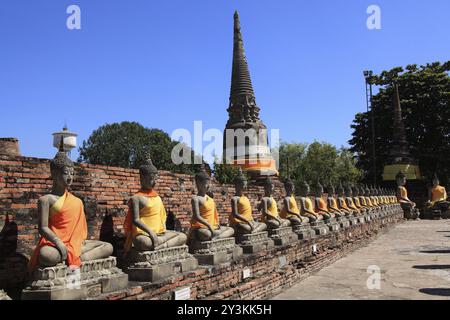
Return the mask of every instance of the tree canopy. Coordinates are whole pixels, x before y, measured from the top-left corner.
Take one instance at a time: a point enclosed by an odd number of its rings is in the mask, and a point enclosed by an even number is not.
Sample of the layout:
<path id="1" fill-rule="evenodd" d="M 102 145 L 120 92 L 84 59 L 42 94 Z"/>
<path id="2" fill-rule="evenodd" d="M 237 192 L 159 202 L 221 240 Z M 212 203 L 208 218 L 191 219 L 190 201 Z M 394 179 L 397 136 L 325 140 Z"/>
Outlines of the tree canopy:
<path id="1" fill-rule="evenodd" d="M 282 142 L 279 149 L 280 169 L 280 178 L 286 178 L 289 176 L 297 187 L 304 180 L 311 184 L 315 184 L 317 179 L 323 184 L 327 184 L 330 182 L 336 184 L 340 181 L 351 183 L 357 182 L 361 178 L 361 173 L 355 166 L 355 155 L 346 148 L 337 149 L 335 146 L 325 142 L 314 142 L 310 144 L 302 143 L 290 143 Z"/>
<path id="2" fill-rule="evenodd" d="M 397 67 L 388 71 L 384 71 L 379 75 L 373 76 L 372 83 L 380 87 L 379 92 L 373 96 L 372 104 L 374 115 L 376 164 L 376 173 L 378 181 L 380 181 L 384 165 L 389 164 L 388 155 L 392 142 L 393 128 L 393 116 L 394 82 L 398 83 L 403 118 L 407 139 L 409 143 L 411 155 L 417 160 L 424 176 L 429 179 L 436 171 L 444 184 L 448 183 L 450 178 L 450 61 L 443 63 L 436 62 L 421 66 L 409 65 L 405 68 Z M 365 180 L 371 182 L 373 174 L 371 130 L 370 113 L 357 113 L 351 127 L 353 128 L 352 138 L 349 142 L 351 146 L 350 150 L 358 155 L 356 166 L 364 172 Z"/>
<path id="3" fill-rule="evenodd" d="M 173 172 L 186 173 L 192 174 L 195 170 L 193 164 L 185 164 L 175 165 L 171 159 L 171 150 L 178 142 L 171 140 L 170 136 L 165 132 L 159 129 L 147 128 L 136 122 L 122 122 L 120 123 L 106 124 L 101 126 L 92 133 L 87 141 L 83 141 L 82 145 L 79 149 L 79 156 L 78 161 L 82 162 L 122 167 L 127 168 L 137 168 L 142 164 L 148 151 L 150 155 L 153 163 L 159 170 L 169 170 Z"/>

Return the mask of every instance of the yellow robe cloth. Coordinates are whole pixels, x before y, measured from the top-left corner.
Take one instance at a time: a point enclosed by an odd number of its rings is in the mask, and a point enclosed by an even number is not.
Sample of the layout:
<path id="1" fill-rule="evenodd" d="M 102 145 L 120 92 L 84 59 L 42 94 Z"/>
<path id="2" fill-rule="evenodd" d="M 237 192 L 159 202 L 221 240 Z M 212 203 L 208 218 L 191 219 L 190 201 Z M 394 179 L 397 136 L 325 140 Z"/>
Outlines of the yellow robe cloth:
<path id="1" fill-rule="evenodd" d="M 295 213 L 300 214 L 300 211 L 297 204 L 295 197 L 292 194 L 289 199 L 289 205 L 290 211 Z M 284 205 L 283 208 L 280 214 L 281 217 L 286 219 L 292 217 L 296 216 L 292 214 L 287 211 L 287 209 Z"/>
<path id="2" fill-rule="evenodd" d="M 205 199 L 204 204 L 200 204 L 199 208 L 201 217 L 207 221 L 211 226 L 214 229 L 218 229 L 219 225 L 219 218 L 215 203 L 213 199 L 207 195 L 205 195 Z M 192 216 L 191 223 L 191 229 L 207 228 L 207 226 L 198 221 L 193 217 Z"/>
<path id="3" fill-rule="evenodd" d="M 320 198 L 318 202 L 318 208 L 316 208 L 315 212 L 319 214 L 322 214 L 323 211 L 329 212 L 328 207 L 326 203 L 323 198 Z"/>
<path id="4" fill-rule="evenodd" d="M 314 210 L 312 202 L 310 198 L 309 197 L 305 197 L 305 210 L 303 211 L 306 211 L 305 214 L 307 213 L 311 213 L 312 211 L 314 214 Z M 318 215 L 316 214 L 315 214 L 316 216 Z"/>
<path id="5" fill-rule="evenodd" d="M 341 207 L 342 209 L 350 211 L 349 207 L 348 207 L 346 202 L 345 199 L 340 197 L 338 200 L 339 200 L 340 209 Z"/>
<path id="6" fill-rule="evenodd" d="M 371 199 L 368 197 L 365 198 L 367 206 L 369 207 L 373 207 L 374 205 L 372 203 Z"/>
<path id="7" fill-rule="evenodd" d="M 400 188 L 400 197 L 397 197 L 398 201 L 405 201 L 401 199 L 409 199 L 408 197 L 408 193 L 406 188 L 402 186 L 398 187 Z"/>
<path id="8" fill-rule="evenodd" d="M 333 210 L 336 211 L 340 211 L 337 205 L 337 201 L 336 198 L 332 197 L 328 198 L 330 199 L 330 206 L 329 204 L 328 208 Z"/>
<path id="9" fill-rule="evenodd" d="M 447 196 L 446 189 L 443 187 L 439 185 L 437 186 L 432 188 L 431 191 L 431 203 L 433 204 L 439 201 L 445 201 L 447 200 Z"/>
<path id="10" fill-rule="evenodd" d="M 167 216 L 165 208 L 161 198 L 159 196 L 154 190 L 149 191 L 141 191 L 136 194 L 138 196 L 147 197 L 147 203 L 139 211 L 140 220 L 153 232 L 156 234 L 163 234 L 166 230 L 166 222 Z M 126 239 L 124 247 L 125 252 L 128 252 L 132 246 L 132 239 L 138 235 L 142 234 L 147 235 L 145 231 L 137 227 L 132 223 L 133 215 L 132 209 L 129 202 L 129 209 L 125 221 L 124 226 Z"/>
<path id="11" fill-rule="evenodd" d="M 81 261 L 80 257 L 83 243 L 87 238 L 87 224 L 82 201 L 67 191 L 63 196 L 59 197 L 55 204 L 50 208 L 48 226 L 63 243 L 67 248 L 67 264 L 70 266 L 81 266 Z M 45 246 L 54 246 L 56 245 L 41 236 L 41 237 L 28 263 L 28 270 L 31 272 L 37 267 L 39 260 L 40 249 Z"/>
<path id="12" fill-rule="evenodd" d="M 247 221 L 253 221 L 252 211 L 251 204 L 249 200 L 246 196 L 242 195 L 239 199 L 237 204 L 238 214 L 239 214 L 244 217 Z M 242 223 L 244 223 L 245 222 L 241 220 L 235 217 L 234 217 L 232 213 L 230 213 L 229 218 L 230 224 L 234 226 L 234 225 Z"/>
<path id="13" fill-rule="evenodd" d="M 270 197 L 271 203 L 267 210 L 269 210 L 268 211 L 272 217 L 278 218 L 279 216 L 278 211 L 277 204 L 274 198 L 272 197 Z M 267 221 L 267 218 L 265 214 L 263 214 L 262 217 L 262 221 L 265 222 Z"/>

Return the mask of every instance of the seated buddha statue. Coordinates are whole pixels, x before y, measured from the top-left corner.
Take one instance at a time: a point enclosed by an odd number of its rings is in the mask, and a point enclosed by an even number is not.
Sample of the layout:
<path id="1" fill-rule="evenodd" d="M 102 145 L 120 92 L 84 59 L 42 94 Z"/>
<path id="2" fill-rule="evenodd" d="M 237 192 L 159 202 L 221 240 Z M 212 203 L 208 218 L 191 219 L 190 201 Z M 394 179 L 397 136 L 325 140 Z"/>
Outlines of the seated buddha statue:
<path id="1" fill-rule="evenodd" d="M 300 192 L 300 211 L 302 215 L 307 216 L 310 218 L 310 222 L 320 221 L 324 220 L 324 216 L 315 212 L 314 209 L 313 204 L 309 196 L 310 192 L 310 187 L 306 181 L 303 181 L 301 185 Z"/>
<path id="2" fill-rule="evenodd" d="M 371 208 L 375 208 L 375 206 L 372 201 L 371 195 L 371 191 L 369 187 L 366 185 L 364 188 L 364 195 L 367 207 Z"/>
<path id="3" fill-rule="evenodd" d="M 360 191 L 358 187 L 358 186 L 354 185 L 356 186 L 350 187 L 352 190 L 353 202 L 356 208 L 357 208 L 359 212 L 364 213 L 366 212 L 366 208 L 360 200 Z"/>
<path id="4" fill-rule="evenodd" d="M 363 209 L 364 208 L 367 212 L 368 208 L 368 204 L 366 202 L 365 191 L 364 186 L 360 185 L 358 188 L 358 197 L 359 203 Z"/>
<path id="5" fill-rule="evenodd" d="M 408 193 L 406 187 L 405 188 L 406 182 L 406 177 L 401 171 L 396 175 L 397 189 L 397 198 L 404 212 L 406 218 L 409 219 L 416 219 L 418 218 L 418 214 L 416 211 L 416 204 L 408 198 Z"/>
<path id="6" fill-rule="evenodd" d="M 345 191 L 343 185 L 342 187 L 342 183 L 340 183 L 338 189 L 338 208 L 347 216 L 353 215 L 353 210 L 352 210 L 348 207 L 347 202 L 345 196 Z"/>
<path id="7" fill-rule="evenodd" d="M 345 192 L 346 197 L 345 199 L 347 206 L 348 209 L 355 215 L 360 215 L 361 213 L 359 209 L 356 206 L 354 202 L 353 191 L 351 186 L 349 184 L 346 189 L 346 194 Z"/>
<path id="8" fill-rule="evenodd" d="M 320 183 L 320 181 L 316 181 L 315 192 L 315 212 L 323 216 L 323 220 L 327 221 L 336 217 L 334 213 L 329 211 L 327 203 L 323 198 L 323 195 L 324 191 L 323 187 Z"/>
<path id="9" fill-rule="evenodd" d="M 261 222 L 257 222 L 253 219 L 252 210 L 251 206 L 250 201 L 244 193 L 247 189 L 247 179 L 243 174 L 241 169 L 239 167 L 239 174 L 234 178 L 235 191 L 235 195 L 231 201 L 231 213 L 229 217 L 230 224 L 234 229 L 237 234 L 248 234 L 260 232 L 267 230 L 267 225 Z"/>
<path id="10" fill-rule="evenodd" d="M 74 165 L 65 152 L 63 146 L 63 139 L 55 158 L 50 161 L 50 165 L 51 175 L 53 183 L 51 193 L 40 197 L 38 201 L 38 227 L 40 239 L 29 261 L 28 268 L 30 273 L 38 267 L 51 267 L 61 263 L 66 263 L 72 271 L 79 268 L 82 262 L 105 258 L 109 257 L 113 252 L 112 244 L 94 240 L 87 240 L 88 232 L 86 219 L 82 200 L 73 195 L 69 190 L 74 178 Z"/>
<path id="11" fill-rule="evenodd" d="M 432 210 L 440 210 L 441 212 L 445 212 L 449 210 L 450 204 L 450 203 L 447 199 L 447 195 L 445 187 L 441 186 L 440 183 L 439 179 L 436 173 L 435 173 L 433 178 L 432 181 L 432 186 L 429 190 L 429 199 L 427 203 L 427 207 Z"/>
<path id="12" fill-rule="evenodd" d="M 208 195 L 211 180 L 209 175 L 206 172 L 203 165 L 200 170 L 195 175 L 195 182 L 197 190 L 197 194 L 193 196 L 191 202 L 193 213 L 191 224 L 189 237 L 191 240 L 204 241 L 209 241 L 215 239 L 219 239 L 231 237 L 234 235 L 234 229 L 226 226 L 220 226 L 218 212 L 213 198 Z"/>
<path id="13" fill-rule="evenodd" d="M 283 200 L 283 208 L 280 213 L 281 217 L 290 221 L 292 226 L 304 224 L 310 222 L 310 218 L 307 214 L 306 216 L 301 215 L 299 207 L 298 207 L 294 192 L 295 192 L 295 187 L 293 182 L 289 178 L 284 182 L 285 194 L 286 194 Z"/>
<path id="14" fill-rule="evenodd" d="M 377 193 L 377 189 L 373 186 L 371 186 L 370 191 L 370 195 L 371 201 L 373 206 L 377 207 L 381 206 L 380 205 Z"/>
<path id="15" fill-rule="evenodd" d="M 333 213 L 336 217 L 341 217 L 345 216 L 345 213 L 339 209 L 336 197 L 336 194 L 334 185 L 330 182 L 327 188 L 327 203 L 328 211 Z"/>
<path id="16" fill-rule="evenodd" d="M 155 190 L 156 182 L 158 178 L 158 171 L 148 155 L 145 163 L 139 167 L 139 171 L 141 188 L 136 194 L 132 196 L 128 204 L 129 209 L 125 219 L 124 228 L 126 239 L 123 251 L 128 252 L 133 247 L 138 251 L 150 251 L 184 245 L 187 239 L 184 233 L 166 230 L 166 222 L 167 216 L 165 208 L 161 198 Z"/>
<path id="17" fill-rule="evenodd" d="M 259 207 L 262 212 L 262 221 L 266 223 L 268 229 L 277 229 L 281 227 L 286 227 L 291 225 L 290 220 L 281 218 L 278 212 L 277 204 L 275 200 L 272 195 L 274 190 L 273 182 L 269 176 L 264 181 L 264 195 L 261 200 Z"/>

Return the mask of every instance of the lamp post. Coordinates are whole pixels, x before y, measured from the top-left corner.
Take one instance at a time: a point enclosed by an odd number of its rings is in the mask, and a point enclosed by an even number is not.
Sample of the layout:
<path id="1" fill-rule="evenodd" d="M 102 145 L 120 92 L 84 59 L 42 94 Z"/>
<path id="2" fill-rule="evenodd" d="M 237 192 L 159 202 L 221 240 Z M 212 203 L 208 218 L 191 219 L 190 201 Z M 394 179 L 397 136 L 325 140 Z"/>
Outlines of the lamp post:
<path id="1" fill-rule="evenodd" d="M 369 108 L 370 110 L 370 115 L 372 142 L 372 152 L 373 172 L 373 185 L 377 185 L 376 159 L 375 148 L 375 132 L 374 117 L 374 113 L 372 105 L 372 81 L 373 71 L 371 70 L 364 70 L 363 73 L 365 78 L 366 88 L 366 101 L 367 113 L 369 113 Z"/>

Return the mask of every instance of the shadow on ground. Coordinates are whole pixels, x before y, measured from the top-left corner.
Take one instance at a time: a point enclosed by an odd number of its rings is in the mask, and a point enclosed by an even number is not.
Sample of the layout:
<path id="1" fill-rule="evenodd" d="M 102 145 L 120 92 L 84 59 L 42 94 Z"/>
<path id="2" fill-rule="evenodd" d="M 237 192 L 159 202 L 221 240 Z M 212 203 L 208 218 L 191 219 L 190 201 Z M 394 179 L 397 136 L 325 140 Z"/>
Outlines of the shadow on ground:
<path id="1" fill-rule="evenodd" d="M 441 249 L 437 250 L 423 250 L 419 251 L 420 253 L 437 254 L 448 254 L 450 253 L 450 249 Z"/>
<path id="2" fill-rule="evenodd" d="M 425 270 L 428 270 L 447 269 L 450 269 L 450 265 L 416 265 L 411 268 Z"/>
<path id="3" fill-rule="evenodd" d="M 450 296 L 450 288 L 423 288 L 418 291 L 420 292 L 426 294 L 437 296 Z"/>

